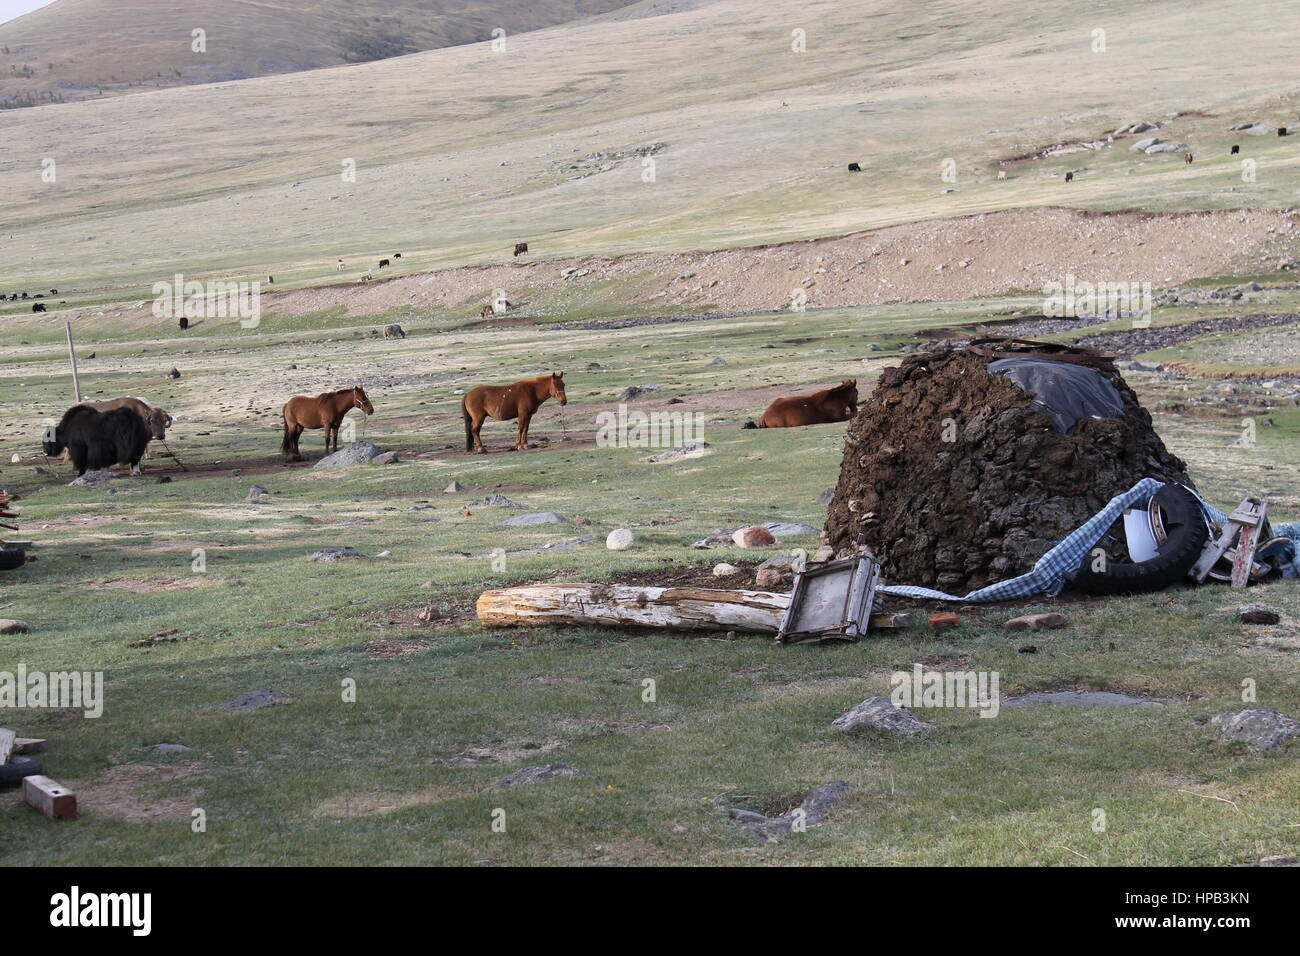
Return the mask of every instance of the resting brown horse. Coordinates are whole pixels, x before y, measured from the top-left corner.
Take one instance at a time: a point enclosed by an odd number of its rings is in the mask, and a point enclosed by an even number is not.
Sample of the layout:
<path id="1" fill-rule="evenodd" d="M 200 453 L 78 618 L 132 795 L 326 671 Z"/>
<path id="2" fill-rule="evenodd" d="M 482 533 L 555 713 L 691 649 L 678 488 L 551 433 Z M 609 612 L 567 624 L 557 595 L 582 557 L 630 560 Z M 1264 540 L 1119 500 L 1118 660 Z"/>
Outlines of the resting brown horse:
<path id="1" fill-rule="evenodd" d="M 361 408 L 368 416 L 375 410 L 362 387 L 358 386 L 321 394 L 315 397 L 295 396 L 285 403 L 282 409 L 284 432 L 281 452 L 297 462 L 303 460 L 299 447 L 299 437 L 304 429 L 326 429 L 326 453 L 338 449 L 338 431 L 343 418 L 352 408 Z"/>
<path id="2" fill-rule="evenodd" d="M 857 413 L 858 392 L 856 380 L 845 380 L 840 385 L 808 395 L 777 399 L 771 403 L 759 420 L 759 428 L 793 427 L 846 421 Z"/>
<path id="3" fill-rule="evenodd" d="M 561 405 L 568 404 L 562 372 L 519 381 L 507 386 L 479 386 L 469 391 L 462 400 L 461 408 L 464 421 L 467 451 L 485 452 L 479 433 L 483 423 L 488 417 L 504 421 L 518 419 L 515 450 L 524 450 L 527 446 L 529 424 L 532 417 L 545 400 L 555 397 Z"/>

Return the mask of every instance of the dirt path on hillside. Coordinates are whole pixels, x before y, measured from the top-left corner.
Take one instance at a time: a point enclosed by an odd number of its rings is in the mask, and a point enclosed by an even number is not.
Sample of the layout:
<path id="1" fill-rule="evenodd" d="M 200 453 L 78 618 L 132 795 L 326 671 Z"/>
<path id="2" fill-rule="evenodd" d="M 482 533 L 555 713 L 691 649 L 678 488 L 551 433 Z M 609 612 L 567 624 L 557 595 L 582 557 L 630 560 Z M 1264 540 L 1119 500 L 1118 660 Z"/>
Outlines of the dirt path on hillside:
<path id="1" fill-rule="evenodd" d="M 614 279 L 627 284 L 626 303 L 686 310 L 706 306 L 734 313 L 789 308 L 792 295 L 803 294 L 809 307 L 868 305 L 902 301 L 953 301 L 1034 289 L 1072 274 L 1082 282 L 1149 282 L 1157 288 L 1204 276 L 1271 271 L 1279 258 L 1291 256 L 1300 218 L 1277 211 L 1225 211 L 1167 215 L 1135 212 L 1096 214 L 1061 208 L 1040 208 L 908 224 L 836 238 L 710 252 L 631 255 L 619 258 L 571 258 L 452 269 L 361 284 L 355 283 L 299 290 L 272 297 L 268 306 L 287 316 L 340 307 L 360 317 L 403 306 L 465 307 L 468 318 L 494 289 L 512 296 L 527 288 L 530 297 L 547 300 L 545 311 L 560 311 L 567 296 L 584 299 L 582 286 Z"/>

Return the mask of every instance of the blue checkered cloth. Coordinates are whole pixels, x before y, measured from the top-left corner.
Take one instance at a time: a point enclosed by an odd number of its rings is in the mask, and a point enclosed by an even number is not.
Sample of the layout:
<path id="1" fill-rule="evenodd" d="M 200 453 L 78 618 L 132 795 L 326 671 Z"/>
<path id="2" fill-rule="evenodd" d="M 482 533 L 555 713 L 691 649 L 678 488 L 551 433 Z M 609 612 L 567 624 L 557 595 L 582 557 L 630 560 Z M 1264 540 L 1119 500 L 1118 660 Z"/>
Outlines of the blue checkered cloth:
<path id="1" fill-rule="evenodd" d="M 960 597 L 929 588 L 904 585 L 888 585 L 877 588 L 878 593 L 915 598 L 975 603 L 992 602 L 1027 597 L 1039 594 L 1056 595 L 1082 563 L 1085 557 L 1128 507 L 1141 503 L 1145 505 L 1165 483 L 1154 478 L 1144 478 L 1128 490 L 1112 498 L 1104 508 L 1043 555 L 1026 574 L 979 589 Z M 1291 563 L 1296 573 L 1300 573 L 1300 522 L 1292 525 L 1273 525 L 1273 533 L 1297 541 L 1298 545 L 1292 553 Z M 1200 498 L 1202 509 L 1208 522 L 1221 522 L 1228 516 Z"/>

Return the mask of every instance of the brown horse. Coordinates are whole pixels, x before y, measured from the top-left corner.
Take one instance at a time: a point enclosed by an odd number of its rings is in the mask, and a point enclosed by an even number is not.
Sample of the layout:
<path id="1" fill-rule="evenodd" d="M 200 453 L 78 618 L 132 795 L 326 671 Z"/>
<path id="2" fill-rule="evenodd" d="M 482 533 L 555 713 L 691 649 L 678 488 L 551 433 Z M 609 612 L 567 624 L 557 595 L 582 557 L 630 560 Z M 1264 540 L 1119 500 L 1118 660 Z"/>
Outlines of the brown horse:
<path id="1" fill-rule="evenodd" d="M 480 436 L 480 429 L 488 417 L 504 421 L 518 419 L 515 450 L 524 450 L 527 446 L 529 424 L 532 417 L 545 400 L 555 397 L 561 405 L 568 404 L 562 372 L 552 374 L 519 381 L 507 386 L 479 386 L 469 391 L 462 400 L 461 407 L 465 427 L 466 451 L 485 452 Z"/>
<path id="2" fill-rule="evenodd" d="M 771 403 L 759 420 L 759 428 L 793 427 L 846 421 L 857 413 L 858 392 L 856 380 L 845 380 L 840 385 L 808 395 L 777 399 Z"/>
<path id="3" fill-rule="evenodd" d="M 326 453 L 338 449 L 338 429 L 345 415 L 354 408 L 361 408 L 366 415 L 373 414 L 374 408 L 360 385 L 338 391 L 323 393 L 315 397 L 295 396 L 285 403 L 282 409 L 284 432 L 282 443 L 282 453 L 295 461 L 303 460 L 299 447 L 299 438 L 304 429 L 326 429 Z"/>

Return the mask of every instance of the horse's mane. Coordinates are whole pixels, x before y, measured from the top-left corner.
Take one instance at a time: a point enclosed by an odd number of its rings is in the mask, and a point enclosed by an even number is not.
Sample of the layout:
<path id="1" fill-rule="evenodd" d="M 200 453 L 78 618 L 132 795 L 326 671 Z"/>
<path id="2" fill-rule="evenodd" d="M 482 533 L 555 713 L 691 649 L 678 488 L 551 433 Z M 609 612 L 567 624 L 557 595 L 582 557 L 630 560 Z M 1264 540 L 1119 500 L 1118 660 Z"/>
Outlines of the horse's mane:
<path id="1" fill-rule="evenodd" d="M 840 384 L 830 388 L 825 392 L 828 396 L 849 391 L 856 388 L 856 382 L 843 382 Z"/>

